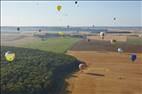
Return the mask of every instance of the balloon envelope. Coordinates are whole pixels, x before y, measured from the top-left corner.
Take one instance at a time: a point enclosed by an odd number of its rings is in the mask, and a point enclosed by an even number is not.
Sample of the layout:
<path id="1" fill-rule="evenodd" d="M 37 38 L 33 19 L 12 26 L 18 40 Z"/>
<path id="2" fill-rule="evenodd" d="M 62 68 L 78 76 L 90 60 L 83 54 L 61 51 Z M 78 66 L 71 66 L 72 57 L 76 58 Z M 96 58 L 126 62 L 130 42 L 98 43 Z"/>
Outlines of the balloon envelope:
<path id="1" fill-rule="evenodd" d="M 59 5 L 56 7 L 59 12 L 62 8 L 62 7 L 63 6 Z"/>
<path id="2" fill-rule="evenodd" d="M 113 18 L 113 20 L 116 20 L 116 18 Z"/>
<path id="3" fill-rule="evenodd" d="M 76 4 L 79 2 L 75 1 L 75 5 Z"/>
<path id="4" fill-rule="evenodd" d="M 15 53 L 8 51 L 5 53 L 5 58 L 8 62 L 12 62 L 15 58 Z"/>
<path id="5" fill-rule="evenodd" d="M 20 31 L 20 29 L 21 28 L 17 27 L 17 31 Z"/>
<path id="6" fill-rule="evenodd" d="M 103 40 L 104 38 L 105 33 L 104 32 L 100 32 L 100 36 Z"/>
<path id="7" fill-rule="evenodd" d="M 130 57 L 132 61 L 135 61 L 137 57 L 135 53 L 132 53 Z"/>
<path id="8" fill-rule="evenodd" d="M 100 32 L 100 36 L 104 36 L 104 32 Z"/>
<path id="9" fill-rule="evenodd" d="M 59 35 L 63 36 L 64 34 L 64 32 L 58 32 Z"/>
<path id="10" fill-rule="evenodd" d="M 85 69 L 86 65 L 84 64 L 79 64 L 79 69 L 81 70 Z"/>
<path id="11" fill-rule="evenodd" d="M 118 50 L 117 48 L 118 52 L 121 52 L 119 53 L 123 52 L 122 48 L 118 48 Z"/>
<path id="12" fill-rule="evenodd" d="M 113 38 L 110 42 L 112 43 L 110 44 L 115 44 L 116 42 L 115 38 L 114 40 Z"/>

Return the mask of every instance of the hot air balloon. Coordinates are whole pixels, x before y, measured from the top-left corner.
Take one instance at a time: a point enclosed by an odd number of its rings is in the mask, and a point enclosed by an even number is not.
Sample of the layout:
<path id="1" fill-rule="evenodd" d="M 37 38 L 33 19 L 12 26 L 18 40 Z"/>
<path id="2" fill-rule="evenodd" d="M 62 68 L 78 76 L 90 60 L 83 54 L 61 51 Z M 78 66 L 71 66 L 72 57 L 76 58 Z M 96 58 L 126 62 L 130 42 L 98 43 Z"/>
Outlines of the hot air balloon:
<path id="1" fill-rule="evenodd" d="M 20 29 L 21 28 L 17 27 L 17 31 L 20 31 Z"/>
<path id="2" fill-rule="evenodd" d="M 40 32 L 43 30 L 39 29 L 39 33 Z"/>
<path id="3" fill-rule="evenodd" d="M 11 52 L 12 51 L 8 51 L 5 53 L 5 57 L 6 61 L 11 62 L 15 59 L 15 53 Z"/>
<path id="4" fill-rule="evenodd" d="M 100 32 L 100 36 L 103 40 L 104 38 L 104 34 L 105 36 L 104 32 Z"/>
<path id="5" fill-rule="evenodd" d="M 59 32 L 57 33 L 61 36 L 64 36 L 64 32 Z"/>
<path id="6" fill-rule="evenodd" d="M 122 48 L 118 48 L 117 50 L 120 54 L 121 53 L 123 52 Z"/>
<path id="7" fill-rule="evenodd" d="M 79 2 L 75 1 L 75 5 L 76 4 Z"/>
<path id="8" fill-rule="evenodd" d="M 115 16 L 113 19 L 114 20 L 116 20 Z"/>
<path id="9" fill-rule="evenodd" d="M 134 62 L 135 61 L 137 57 L 135 53 L 132 53 L 130 56 L 131 61 Z"/>
<path id="10" fill-rule="evenodd" d="M 80 72 L 84 72 L 82 70 L 86 68 L 87 67 L 86 64 L 81 63 L 80 65 L 79 63 L 79 69 L 82 71 Z"/>
<path id="11" fill-rule="evenodd" d="M 59 5 L 56 7 L 57 11 L 61 11 L 62 7 L 63 6 Z"/>
<path id="12" fill-rule="evenodd" d="M 114 39 L 110 40 L 111 45 L 112 44 L 115 44 L 117 42 L 115 41 L 117 40 Z"/>

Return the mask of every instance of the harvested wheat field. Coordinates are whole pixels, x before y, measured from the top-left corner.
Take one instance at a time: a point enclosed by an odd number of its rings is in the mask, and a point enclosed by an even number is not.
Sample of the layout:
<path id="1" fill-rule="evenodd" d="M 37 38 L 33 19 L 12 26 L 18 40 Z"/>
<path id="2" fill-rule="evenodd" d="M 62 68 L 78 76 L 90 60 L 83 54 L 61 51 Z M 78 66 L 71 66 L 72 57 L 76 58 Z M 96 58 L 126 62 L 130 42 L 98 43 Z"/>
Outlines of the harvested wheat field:
<path id="1" fill-rule="evenodd" d="M 75 51 L 110 51 L 117 52 L 117 48 L 121 48 L 125 51 L 123 52 L 134 53 L 132 52 L 138 53 L 142 53 L 142 42 L 142 38 L 139 39 L 139 38 L 134 41 L 131 42 L 131 38 L 128 39 L 130 40 L 126 40 L 129 42 L 119 41 L 119 40 L 117 41 L 116 39 L 116 43 L 112 44 L 111 43 L 110 41 L 106 40 L 101 40 L 103 39 L 99 40 L 91 39 L 88 41 L 88 39 L 84 40 L 86 39 L 79 41 L 81 42 L 76 43 L 70 50 Z M 141 40 L 141 41 L 136 42 L 138 41 L 136 40 Z M 121 40 L 121 35 L 120 38 Z"/>
<path id="2" fill-rule="evenodd" d="M 127 41 L 127 36 L 123 36 L 113 35 L 108 34 L 110 35 L 106 34 L 108 35 L 105 35 L 104 40 L 108 41 L 112 39 L 114 39 L 120 41 L 125 41 L 123 42 Z M 87 36 L 88 39 L 97 40 L 101 40 L 100 36 Z"/>
<path id="3" fill-rule="evenodd" d="M 92 44 L 87 43 L 87 41 L 86 40 L 82 40 L 73 47 L 72 47 L 70 51 L 67 52 L 67 54 L 77 57 L 80 60 L 84 62 L 89 66 L 82 72 L 81 71 L 74 74 L 69 78 L 67 79 L 66 80 L 68 84 L 66 91 L 70 94 L 142 94 L 142 53 L 140 52 L 141 50 L 138 45 L 122 45 L 119 47 L 125 48 L 125 52 L 121 53 L 119 53 L 113 49 L 111 48 L 114 48 L 109 45 L 104 45 L 105 41 L 97 41 L 97 43 L 95 39 Z M 130 54 L 132 51 L 130 50 L 131 46 L 133 48 L 133 52 L 138 53 L 137 54 L 137 60 L 134 62 L 132 62 L 130 58 Z M 98 46 L 94 46 L 94 44 L 100 45 Z M 110 46 L 110 48 L 108 47 L 106 46 Z M 77 46 L 80 45 L 81 43 L 81 46 Z M 83 46 L 82 44 L 83 41 Z M 90 47 L 93 46 L 92 48 Z"/>
<path id="4" fill-rule="evenodd" d="M 83 71 L 85 72 L 81 72 L 74 74 L 74 76 L 69 79 L 67 79 L 68 84 L 69 82 L 68 91 L 70 91 L 70 94 L 142 94 L 142 61 L 142 54 L 138 54 L 138 58 L 135 62 L 131 62 L 129 58 L 129 53 L 121 54 L 120 54 L 113 52 L 108 52 L 104 53 L 88 51 L 69 51 L 68 54 L 72 55 L 85 62 L 88 64 L 88 68 Z"/>

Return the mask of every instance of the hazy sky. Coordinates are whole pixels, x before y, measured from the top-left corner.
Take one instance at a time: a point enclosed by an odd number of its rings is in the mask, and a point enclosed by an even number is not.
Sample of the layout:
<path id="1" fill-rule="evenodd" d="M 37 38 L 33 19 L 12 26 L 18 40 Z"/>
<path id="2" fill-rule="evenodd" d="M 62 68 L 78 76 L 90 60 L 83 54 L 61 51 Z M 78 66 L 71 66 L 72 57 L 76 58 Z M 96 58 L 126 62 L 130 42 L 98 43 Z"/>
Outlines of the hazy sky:
<path id="1" fill-rule="evenodd" d="M 89 26 L 94 24 L 96 26 L 142 26 L 142 1 L 78 1 L 78 5 L 75 5 L 74 1 L 1 1 L 1 25 L 4 26 L 53 26 L 64 26 L 68 25 L 75 26 Z M 61 12 L 57 12 L 56 8 L 57 4 L 62 6 L 62 8 Z M 116 17 L 116 20 L 113 20 L 114 17 Z"/>

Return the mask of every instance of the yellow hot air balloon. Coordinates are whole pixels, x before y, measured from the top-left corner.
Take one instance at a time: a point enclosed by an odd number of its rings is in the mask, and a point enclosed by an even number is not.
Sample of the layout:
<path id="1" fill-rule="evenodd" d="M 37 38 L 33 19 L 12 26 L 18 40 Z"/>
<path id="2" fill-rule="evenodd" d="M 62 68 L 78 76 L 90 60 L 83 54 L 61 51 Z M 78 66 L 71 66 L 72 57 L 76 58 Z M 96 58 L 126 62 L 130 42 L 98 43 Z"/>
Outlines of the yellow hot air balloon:
<path id="1" fill-rule="evenodd" d="M 56 7 L 59 12 L 62 8 L 62 7 L 63 6 L 59 5 Z"/>
<path id="2" fill-rule="evenodd" d="M 9 51 L 8 51 L 5 53 L 5 57 L 6 61 L 11 62 L 15 59 L 15 53 L 13 53 Z"/>
<path id="3" fill-rule="evenodd" d="M 63 36 L 64 34 L 64 32 L 58 32 L 59 35 Z"/>

